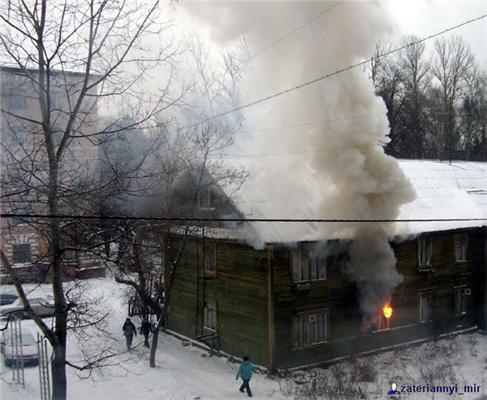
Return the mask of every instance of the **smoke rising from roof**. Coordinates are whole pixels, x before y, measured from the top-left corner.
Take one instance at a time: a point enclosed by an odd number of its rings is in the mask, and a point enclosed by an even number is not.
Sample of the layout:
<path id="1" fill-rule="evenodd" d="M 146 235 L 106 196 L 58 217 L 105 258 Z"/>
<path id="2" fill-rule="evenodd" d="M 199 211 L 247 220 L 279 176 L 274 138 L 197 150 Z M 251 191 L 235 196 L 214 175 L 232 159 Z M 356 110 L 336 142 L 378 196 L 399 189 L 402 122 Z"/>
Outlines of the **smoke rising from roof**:
<path id="1" fill-rule="evenodd" d="M 246 115 L 246 127 L 257 132 L 251 137 L 242 135 L 239 145 L 242 153 L 256 154 L 281 153 L 280 157 L 255 157 L 247 164 L 251 178 L 249 188 L 257 182 L 261 190 L 241 190 L 249 209 L 244 212 L 255 217 L 263 210 L 269 218 L 370 218 L 391 219 L 398 217 L 400 206 L 415 199 L 414 191 L 395 159 L 385 155 L 382 146 L 390 140 L 385 104 L 375 93 L 366 71 L 354 69 L 249 109 Z M 355 2 L 342 2 L 318 19 L 252 58 L 252 54 L 329 7 L 333 3 L 313 2 L 285 2 L 273 3 L 237 2 L 212 5 L 190 3 L 187 7 L 190 14 L 206 22 L 214 39 L 225 46 L 243 35 L 250 49 L 246 90 L 241 93 L 243 102 L 251 101 L 353 64 L 371 55 L 376 42 L 393 31 L 386 10 L 378 4 Z M 272 237 L 269 232 L 279 230 L 277 240 L 292 241 L 351 237 L 355 239 L 349 249 L 350 263 L 344 270 L 360 287 L 362 311 L 370 314 L 379 309 L 402 279 L 395 269 L 395 258 L 388 240 L 394 232 L 390 226 L 370 225 L 321 224 L 317 226 L 298 227 L 294 224 L 281 224 L 278 228 L 269 224 L 255 228 L 265 236 Z M 278 126 L 282 129 L 265 129 Z"/>

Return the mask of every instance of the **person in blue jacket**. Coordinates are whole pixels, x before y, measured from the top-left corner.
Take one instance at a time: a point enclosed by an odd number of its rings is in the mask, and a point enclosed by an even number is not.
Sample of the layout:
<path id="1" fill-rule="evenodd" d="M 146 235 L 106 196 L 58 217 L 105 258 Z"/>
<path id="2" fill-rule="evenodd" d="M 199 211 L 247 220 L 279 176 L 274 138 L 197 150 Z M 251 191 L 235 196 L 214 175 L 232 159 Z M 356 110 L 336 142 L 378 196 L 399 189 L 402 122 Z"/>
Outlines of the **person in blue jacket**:
<path id="1" fill-rule="evenodd" d="M 249 383 L 251 379 L 254 368 L 250 361 L 248 356 L 244 356 L 241 364 L 239 368 L 236 377 L 236 381 L 240 377 L 243 382 L 240 387 L 239 391 L 243 393 L 245 388 L 247 392 L 248 397 L 252 397 L 252 393 L 250 388 Z"/>

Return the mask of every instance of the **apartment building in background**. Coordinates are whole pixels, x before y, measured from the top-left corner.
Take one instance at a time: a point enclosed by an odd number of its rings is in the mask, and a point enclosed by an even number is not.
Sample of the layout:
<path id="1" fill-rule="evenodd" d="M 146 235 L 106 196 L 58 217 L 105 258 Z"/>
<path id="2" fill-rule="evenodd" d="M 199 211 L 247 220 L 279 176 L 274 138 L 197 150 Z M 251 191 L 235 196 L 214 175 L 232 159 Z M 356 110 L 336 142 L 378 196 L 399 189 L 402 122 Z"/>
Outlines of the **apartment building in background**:
<path id="1" fill-rule="evenodd" d="M 39 72 L 34 69 L 21 69 L 16 67 L 2 66 L 0 70 L 1 90 L 1 110 L 0 122 L 2 142 L 1 200 L 0 204 L 2 213 L 21 214 L 47 214 L 46 186 L 48 183 L 48 167 L 44 133 L 41 125 L 42 117 L 39 95 Z M 79 118 L 72 124 L 69 142 L 59 167 L 59 181 L 70 204 L 63 204 L 69 212 L 76 204 L 75 198 L 69 199 L 71 187 L 82 187 L 85 182 L 96 177 L 98 170 L 98 152 L 90 135 L 96 132 L 98 117 L 96 95 L 95 85 L 80 108 Z M 36 282 L 50 279 L 48 246 L 43 227 L 39 225 L 40 220 L 18 217 L 1 219 L 1 246 L 21 280 Z M 50 71 L 47 88 L 47 107 L 50 117 L 51 139 L 56 150 L 59 146 L 64 132 L 85 77 L 83 73 L 60 71 Z M 65 267 L 66 279 L 95 276 L 103 274 L 100 262 L 89 255 L 71 252 L 65 254 Z M 8 282 L 9 278 L 2 264 L 0 272 L 0 282 Z M 89 78 L 90 83 L 94 82 L 95 76 Z"/>

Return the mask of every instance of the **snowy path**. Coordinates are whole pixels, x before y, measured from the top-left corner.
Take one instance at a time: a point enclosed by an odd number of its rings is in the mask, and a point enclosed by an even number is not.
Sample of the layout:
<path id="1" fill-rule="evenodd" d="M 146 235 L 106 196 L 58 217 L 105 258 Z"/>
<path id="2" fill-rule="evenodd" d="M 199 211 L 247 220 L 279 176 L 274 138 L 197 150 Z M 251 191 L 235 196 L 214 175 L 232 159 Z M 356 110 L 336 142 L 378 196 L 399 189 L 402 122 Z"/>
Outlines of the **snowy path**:
<path id="1" fill-rule="evenodd" d="M 120 364 L 96 370 L 89 378 L 81 378 L 72 368 L 68 368 L 68 399 L 73 400 L 139 400 L 223 400 L 246 399 L 246 395 L 238 392 L 239 382 L 235 381 L 237 365 L 222 357 L 210 356 L 205 351 L 193 346 L 184 346 L 180 340 L 171 336 L 161 334 L 156 361 L 158 367 L 153 369 L 148 366 L 149 350 L 143 347 L 141 335 L 137 336 L 131 353 L 124 352 L 125 341 L 120 328 L 125 318 L 124 287 L 116 284 L 107 279 L 88 281 L 86 293 L 92 298 L 102 303 L 110 311 L 109 328 L 115 339 L 115 350 L 122 353 L 113 360 Z M 429 342 L 416 347 L 388 352 L 344 363 L 326 370 L 315 370 L 307 375 L 309 380 L 316 379 L 320 382 L 328 382 L 337 368 L 340 376 L 350 380 L 352 386 L 359 386 L 366 399 L 386 399 L 389 382 L 394 381 L 399 384 L 425 384 L 428 379 L 435 384 L 478 384 L 482 389 L 476 394 L 457 395 L 408 393 L 401 395 L 401 399 L 460 399 L 472 400 L 487 399 L 487 335 L 474 333 L 445 339 L 435 343 Z M 38 369 L 34 367 L 25 368 L 26 386 L 25 390 L 12 383 L 12 372 L 1 362 L 0 367 L 0 400 L 21 400 L 40 399 Z M 278 381 L 257 373 L 250 383 L 256 399 L 279 400 L 290 400 L 294 398 L 291 392 L 306 386 L 282 381 L 283 392 Z M 365 365 L 376 374 L 373 382 L 360 382 L 356 375 L 357 365 Z M 70 341 L 67 348 L 72 361 L 79 353 L 74 341 Z M 32 321 L 23 320 L 23 329 L 37 330 Z M 319 399 L 334 399 L 339 398 L 333 394 Z M 431 371 L 438 371 L 434 377 Z M 105 299 L 100 299 L 102 293 Z"/>

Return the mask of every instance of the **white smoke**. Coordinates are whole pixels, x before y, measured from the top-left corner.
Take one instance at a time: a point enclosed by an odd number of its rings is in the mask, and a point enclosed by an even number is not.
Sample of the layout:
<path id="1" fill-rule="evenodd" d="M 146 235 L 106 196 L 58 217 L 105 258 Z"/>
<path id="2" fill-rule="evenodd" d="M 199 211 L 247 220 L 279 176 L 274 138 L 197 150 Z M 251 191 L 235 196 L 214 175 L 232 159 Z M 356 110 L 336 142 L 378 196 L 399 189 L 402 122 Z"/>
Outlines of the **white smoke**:
<path id="1" fill-rule="evenodd" d="M 374 92 L 372 83 L 363 69 L 353 69 L 246 110 L 246 129 L 256 133 L 240 137 L 240 152 L 257 155 L 247 164 L 251 176 L 259 176 L 269 207 L 276 213 L 266 217 L 299 218 L 310 216 L 303 205 L 313 208 L 318 218 L 391 219 L 397 218 L 401 205 L 414 200 L 414 192 L 396 160 L 384 154 L 382 145 L 388 142 L 389 127 L 384 103 Z M 190 3 L 186 7 L 190 14 L 206 22 L 214 39 L 225 46 L 243 35 L 248 44 L 250 56 L 245 90 L 241 93 L 243 104 L 354 64 L 371 56 L 376 43 L 392 32 L 391 19 L 379 4 L 367 2 L 341 2 L 320 18 L 265 50 L 265 46 L 335 4 L 330 2 L 237 2 L 233 3 L 202 4 Z M 357 284 L 360 291 L 362 310 L 367 313 L 374 313 L 403 279 L 395 269 L 396 260 L 388 241 L 394 233 L 393 224 L 319 224 L 319 237 L 323 239 L 350 237 L 354 239 L 349 249 L 350 262 L 345 271 Z M 295 225 L 279 225 L 284 237 L 296 236 Z"/>

